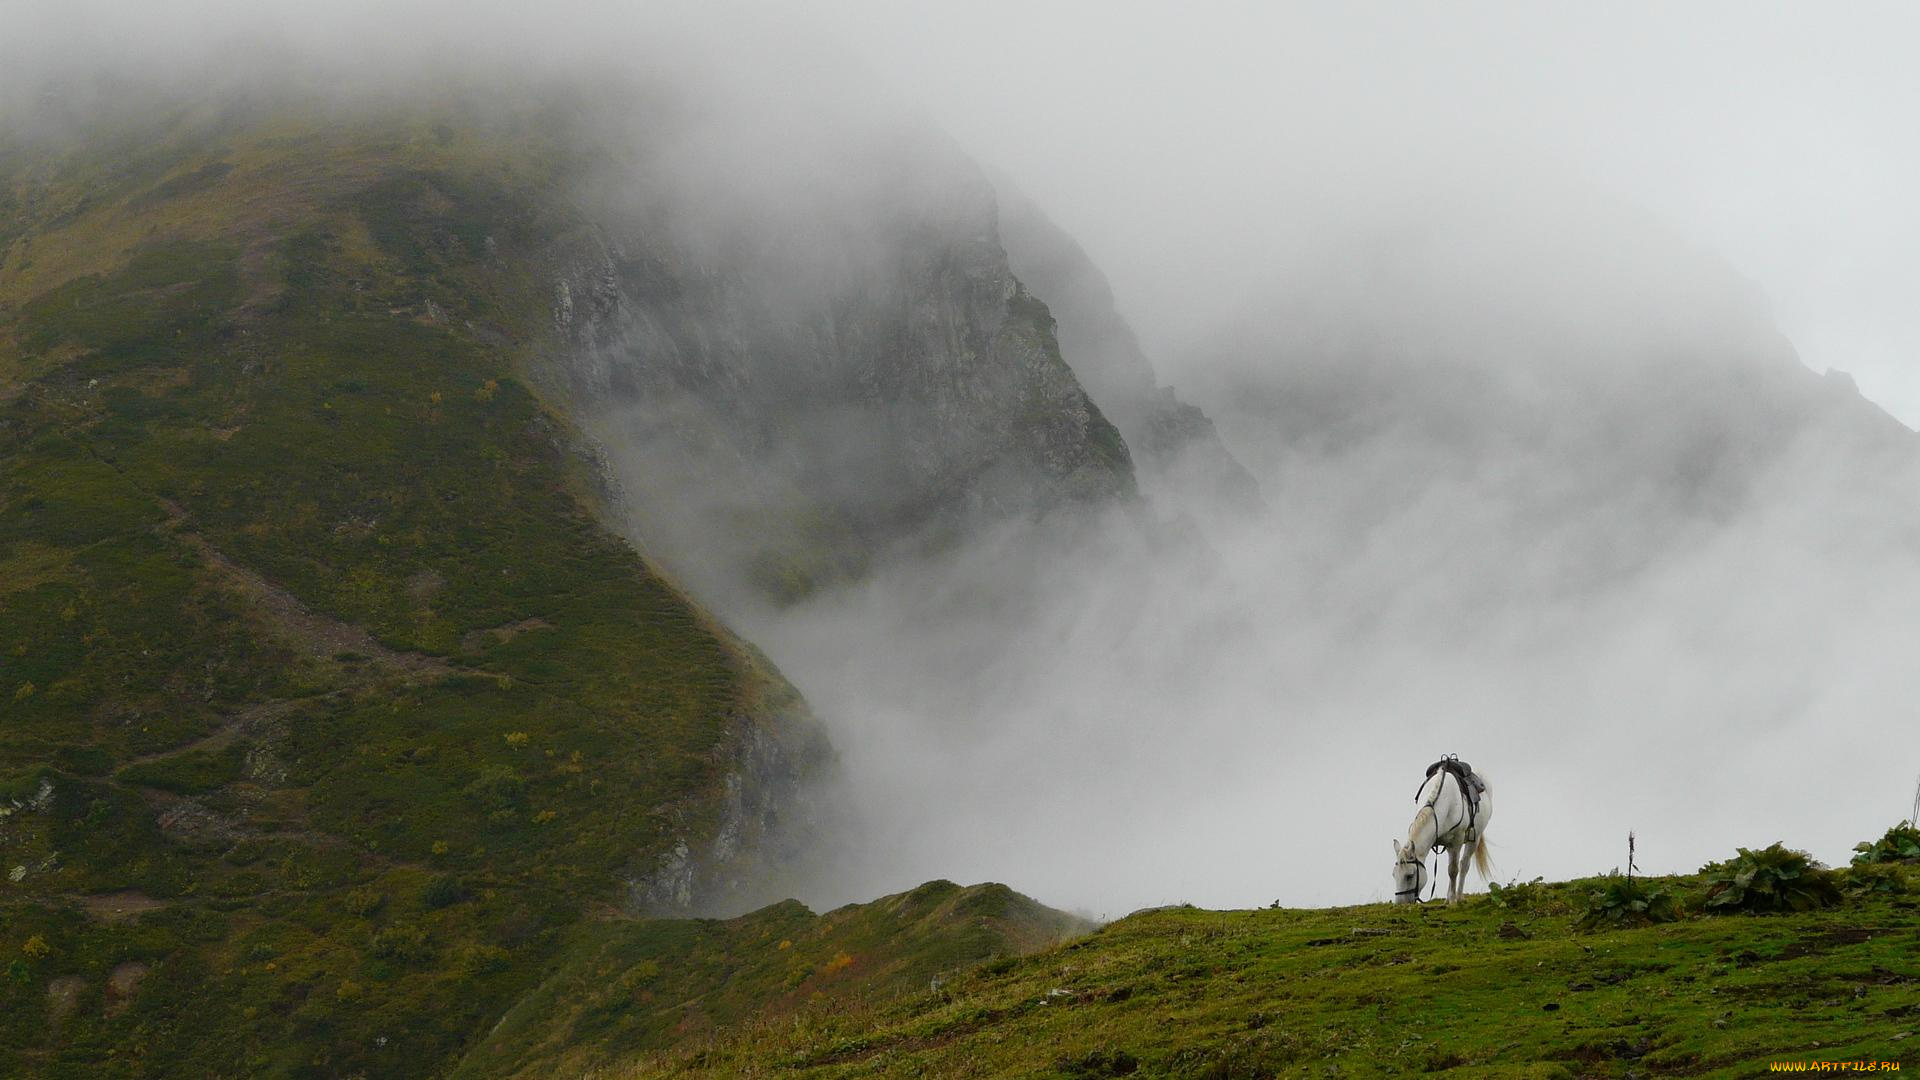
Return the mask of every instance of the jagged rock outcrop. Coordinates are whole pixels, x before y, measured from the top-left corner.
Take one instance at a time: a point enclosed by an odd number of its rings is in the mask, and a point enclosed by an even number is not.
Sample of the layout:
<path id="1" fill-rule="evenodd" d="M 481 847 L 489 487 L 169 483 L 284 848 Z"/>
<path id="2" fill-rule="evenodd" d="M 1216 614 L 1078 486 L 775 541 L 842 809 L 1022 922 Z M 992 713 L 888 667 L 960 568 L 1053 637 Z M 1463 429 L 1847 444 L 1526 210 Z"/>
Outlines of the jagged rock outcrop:
<path id="1" fill-rule="evenodd" d="M 743 582 L 762 597 L 792 600 L 824 581 L 857 575 L 870 559 L 897 545 L 940 545 L 987 523 L 1128 497 L 1135 488 L 1128 446 L 1062 358 L 1047 305 L 1016 277 L 998 240 L 994 192 L 976 167 L 943 141 L 888 132 L 861 137 L 861 152 L 874 166 L 859 190 L 760 202 L 751 193 L 662 181 L 633 192 L 552 257 L 552 316 L 561 347 L 547 370 L 609 452 L 642 541 L 661 551 L 706 594 L 723 595 Z"/>
<path id="2" fill-rule="evenodd" d="M 1208 415 L 1160 382 L 1133 329 L 1117 311 L 1110 283 L 1077 242 L 1060 228 L 1037 206 L 1003 180 L 1000 185 L 1000 232 L 1010 263 L 1021 279 L 1047 299 L 1055 320 L 1062 353 L 1093 399 L 1111 417 L 1133 451 L 1149 491 L 1198 490 L 1246 509 L 1261 504 L 1258 482 L 1225 446 Z"/>

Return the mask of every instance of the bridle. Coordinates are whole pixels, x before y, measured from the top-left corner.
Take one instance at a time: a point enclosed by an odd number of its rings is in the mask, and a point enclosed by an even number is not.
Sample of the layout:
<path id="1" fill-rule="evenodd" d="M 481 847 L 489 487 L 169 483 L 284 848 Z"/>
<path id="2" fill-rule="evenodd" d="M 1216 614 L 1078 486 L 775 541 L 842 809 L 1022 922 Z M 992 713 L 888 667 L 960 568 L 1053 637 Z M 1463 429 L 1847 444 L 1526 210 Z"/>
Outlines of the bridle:
<path id="1" fill-rule="evenodd" d="M 1425 868 L 1420 860 L 1402 858 L 1396 863 L 1397 867 L 1412 866 L 1416 872 L 1413 879 L 1414 883 L 1412 887 L 1407 889 L 1398 890 L 1393 894 L 1397 897 L 1413 895 L 1418 903 L 1418 895 L 1422 888 L 1422 884 L 1419 879 L 1421 873 Z M 1437 875 L 1434 875 L 1434 881 L 1437 887 Z"/>
<path id="2" fill-rule="evenodd" d="M 1420 880 L 1421 873 L 1426 872 L 1426 868 L 1420 860 L 1403 858 L 1397 861 L 1396 866 L 1411 866 L 1415 868 L 1414 883 L 1410 889 L 1397 890 L 1394 894 L 1396 898 L 1401 896 L 1412 895 L 1420 902 L 1418 895 L 1422 887 Z M 1428 875 L 1431 887 L 1429 900 L 1437 893 L 1437 857 L 1434 868 Z"/>

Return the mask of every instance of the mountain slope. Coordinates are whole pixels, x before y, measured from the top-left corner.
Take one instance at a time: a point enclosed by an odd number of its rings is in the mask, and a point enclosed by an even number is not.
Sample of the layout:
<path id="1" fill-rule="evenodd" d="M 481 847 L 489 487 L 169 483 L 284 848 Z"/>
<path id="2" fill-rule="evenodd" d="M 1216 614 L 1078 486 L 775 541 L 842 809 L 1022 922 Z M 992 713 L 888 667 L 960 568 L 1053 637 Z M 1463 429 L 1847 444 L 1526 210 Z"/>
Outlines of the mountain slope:
<path id="1" fill-rule="evenodd" d="M 16 127 L 0 161 L 0 773 L 1 951 L 8 957 L 0 1067 L 7 1075 L 421 1075 L 434 1072 L 527 986 L 553 955 L 558 933 L 599 903 L 712 903 L 805 831 L 800 785 L 828 761 L 824 742 L 793 688 L 594 518 L 599 492 L 575 435 L 517 374 L 550 337 L 537 259 L 565 214 L 545 197 L 564 158 L 527 114 L 490 129 L 457 111 L 352 114 L 264 96 L 158 103 Z"/>

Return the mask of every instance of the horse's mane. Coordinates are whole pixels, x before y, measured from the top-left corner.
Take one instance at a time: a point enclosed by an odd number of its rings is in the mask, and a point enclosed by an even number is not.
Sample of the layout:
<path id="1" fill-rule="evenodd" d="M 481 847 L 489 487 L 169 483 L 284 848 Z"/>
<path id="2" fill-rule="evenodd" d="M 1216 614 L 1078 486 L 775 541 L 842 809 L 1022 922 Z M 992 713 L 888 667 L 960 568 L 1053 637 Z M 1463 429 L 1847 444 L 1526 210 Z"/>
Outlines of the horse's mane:
<path id="1" fill-rule="evenodd" d="M 1418 840 L 1423 820 L 1431 819 L 1434 821 L 1437 839 L 1438 832 L 1437 815 L 1432 803 L 1424 803 L 1419 808 L 1409 827 L 1406 843 L 1409 848 L 1419 848 Z"/>

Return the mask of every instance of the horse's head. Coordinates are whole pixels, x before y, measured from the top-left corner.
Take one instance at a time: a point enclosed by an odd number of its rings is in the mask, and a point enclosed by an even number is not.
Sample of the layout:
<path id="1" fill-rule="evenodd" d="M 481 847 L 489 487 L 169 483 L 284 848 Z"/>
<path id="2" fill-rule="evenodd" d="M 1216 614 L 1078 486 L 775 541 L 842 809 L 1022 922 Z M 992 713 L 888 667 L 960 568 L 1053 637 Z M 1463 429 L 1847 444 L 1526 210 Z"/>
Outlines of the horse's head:
<path id="1" fill-rule="evenodd" d="M 1393 841 L 1395 860 L 1393 875 L 1395 889 L 1394 902 L 1400 904 L 1417 903 L 1427 883 L 1428 873 L 1423 861 L 1411 845 L 1401 841 Z"/>

